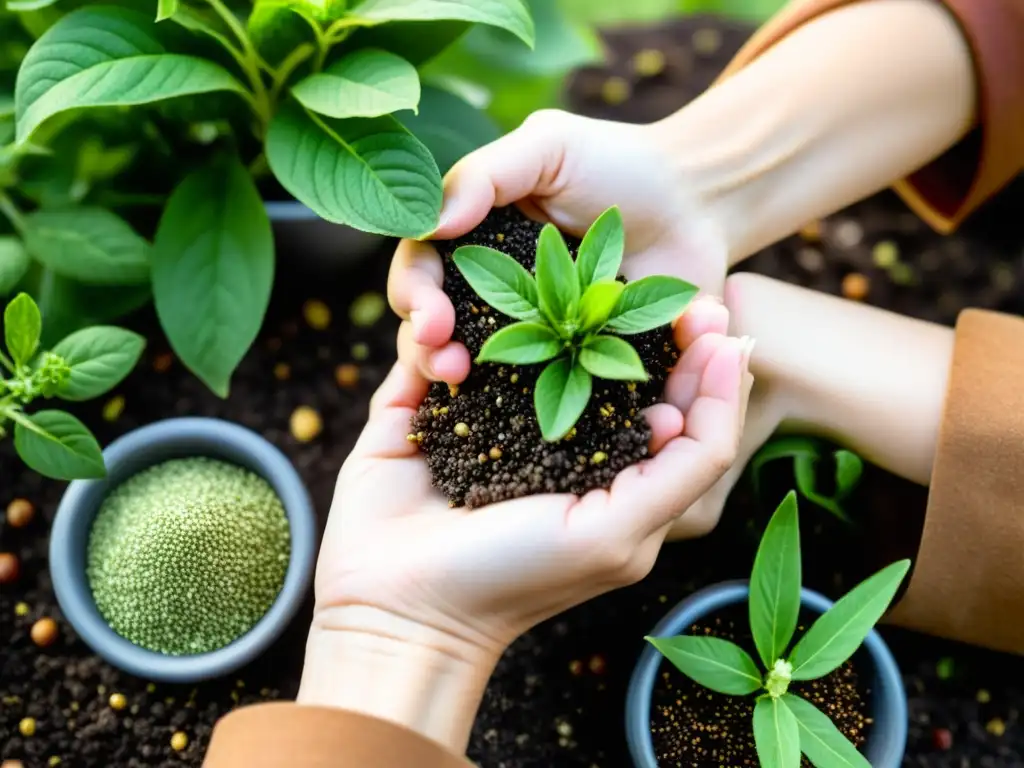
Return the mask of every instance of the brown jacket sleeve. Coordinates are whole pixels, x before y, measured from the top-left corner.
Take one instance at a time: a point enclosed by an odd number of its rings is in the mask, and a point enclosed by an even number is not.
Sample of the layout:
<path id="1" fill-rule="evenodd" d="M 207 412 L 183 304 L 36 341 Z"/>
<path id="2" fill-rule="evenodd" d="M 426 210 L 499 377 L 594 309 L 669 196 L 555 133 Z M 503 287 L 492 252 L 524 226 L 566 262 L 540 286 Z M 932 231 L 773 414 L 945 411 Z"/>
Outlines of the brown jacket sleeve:
<path id="1" fill-rule="evenodd" d="M 894 188 L 914 211 L 938 232 L 946 234 L 956 229 L 968 215 L 1015 177 L 1024 167 L 1024 0 L 935 0 L 943 3 L 958 21 L 972 50 L 979 87 L 978 127 L 947 153 L 910 176 L 895 183 Z M 724 71 L 723 78 L 737 71 L 802 24 L 825 13 L 860 0 L 794 0 L 753 36 Z"/>
<path id="2" fill-rule="evenodd" d="M 967 310 L 959 317 L 946 405 L 934 462 L 924 530 L 907 592 L 888 618 L 893 624 L 1006 652 L 1024 653 L 1024 518 L 1024 364 L 1024 319 L 987 311 Z"/>
<path id="3" fill-rule="evenodd" d="M 285 766 L 300 768 L 473 768 L 469 762 L 448 752 L 438 744 L 396 724 L 338 709 L 302 706 L 282 702 L 243 707 L 222 718 L 215 727 L 203 768 L 281 768 Z"/>

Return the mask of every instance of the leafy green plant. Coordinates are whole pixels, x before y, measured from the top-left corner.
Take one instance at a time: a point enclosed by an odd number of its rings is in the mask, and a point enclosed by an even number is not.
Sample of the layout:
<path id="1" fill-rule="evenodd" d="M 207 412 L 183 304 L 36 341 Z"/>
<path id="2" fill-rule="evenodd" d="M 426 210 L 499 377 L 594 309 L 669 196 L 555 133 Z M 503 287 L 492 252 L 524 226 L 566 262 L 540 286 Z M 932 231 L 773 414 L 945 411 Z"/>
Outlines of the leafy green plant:
<path id="1" fill-rule="evenodd" d="M 803 497 L 826 510 L 844 522 L 851 522 L 843 505 L 857 487 L 863 472 L 863 460 L 856 454 L 844 449 L 832 451 L 831 459 L 834 469 L 834 490 L 831 496 L 819 490 L 818 471 L 826 452 L 823 442 L 812 438 L 796 436 L 779 436 L 768 441 L 757 453 L 751 461 L 751 474 L 756 494 L 760 494 L 761 476 L 764 465 L 769 462 L 787 458 L 793 459 L 796 488 Z"/>
<path id="2" fill-rule="evenodd" d="M 232 373 L 256 336 L 269 301 L 277 257 L 264 197 L 294 197 L 326 220 L 383 235 L 421 237 L 436 228 L 441 204 L 441 173 L 462 155 L 499 134 L 492 122 L 455 94 L 420 80 L 422 66 L 478 26 L 500 31 L 526 51 L 535 42 L 535 26 L 524 0 L 211 0 L 105 0 L 34 0 L 0 13 L 0 22 L 19 21 L 31 44 L 20 63 L 11 95 L 0 72 L 0 225 L 0 295 L 23 289 L 39 299 L 46 337 L 92 322 L 106 322 L 151 300 L 176 356 L 217 394 L 227 396 Z"/>
<path id="3" fill-rule="evenodd" d="M 741 646 L 722 638 L 686 635 L 668 638 L 645 638 L 684 674 L 702 686 L 727 695 L 757 695 L 753 716 L 753 729 L 760 765 L 774 768 L 798 768 L 802 752 L 816 768 L 871 768 L 867 760 L 821 711 L 805 699 L 789 691 L 791 682 L 813 680 L 832 673 L 854 654 L 890 604 L 911 563 L 907 560 L 895 562 L 862 582 L 821 615 L 791 648 L 801 606 L 801 557 L 796 493 L 791 491 L 776 510 L 761 540 L 752 569 L 748 602 L 750 626 L 757 654 L 766 672 L 762 673 L 754 659 Z"/>
<path id="4" fill-rule="evenodd" d="M 651 276 L 624 284 L 616 279 L 624 255 L 625 237 L 620 211 L 614 206 L 603 213 L 585 234 L 574 260 L 558 228 L 551 224 L 544 225 L 537 242 L 535 274 L 530 273 L 512 257 L 486 246 L 461 246 L 453 254 L 454 263 L 474 291 L 497 311 L 518 321 L 493 333 L 482 346 L 477 361 L 521 365 L 548 363 L 535 383 L 534 404 L 544 440 L 560 440 L 571 430 L 588 403 L 592 390 L 592 377 L 614 380 L 643 381 L 649 377 L 635 348 L 621 336 L 636 334 L 672 323 L 697 293 L 698 288 L 675 277 Z"/>
<path id="5" fill-rule="evenodd" d="M 29 413 L 23 410 L 36 400 L 56 397 L 68 401 L 84 401 L 102 395 L 120 382 L 133 369 L 146 343 L 141 336 L 121 328 L 100 326 L 83 329 L 68 336 L 49 351 L 40 351 L 41 313 L 31 296 L 21 293 L 6 305 L 3 318 L 6 353 L 0 351 L 0 380 L 0 439 L 6 435 L 8 424 L 14 423 L 14 448 L 27 466 L 48 477 L 65 480 L 104 477 L 105 467 L 99 444 L 84 424 L 72 415 L 60 410 L 42 410 Z"/>

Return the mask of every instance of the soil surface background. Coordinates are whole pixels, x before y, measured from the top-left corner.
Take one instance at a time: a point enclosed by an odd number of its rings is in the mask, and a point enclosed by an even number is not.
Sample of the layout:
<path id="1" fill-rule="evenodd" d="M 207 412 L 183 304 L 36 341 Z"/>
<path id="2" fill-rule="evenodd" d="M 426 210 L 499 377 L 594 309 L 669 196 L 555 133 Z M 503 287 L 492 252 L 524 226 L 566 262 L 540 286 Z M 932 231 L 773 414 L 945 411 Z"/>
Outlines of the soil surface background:
<path id="1" fill-rule="evenodd" d="M 47 569 L 48 531 L 64 484 L 40 479 L 15 461 L 9 439 L 0 446 L 0 508 L 14 497 L 27 497 L 38 507 L 34 521 L 19 530 L 0 522 L 0 550 L 18 553 L 22 572 L 18 583 L 0 588 L 0 759 L 20 759 L 25 766 L 200 766 L 213 722 L 237 704 L 293 697 L 298 684 L 309 604 L 270 652 L 236 675 L 189 689 L 157 685 L 118 672 L 96 658 L 67 626 L 55 604 Z M 390 249 L 336 280 L 304 273 L 283 253 L 273 301 L 263 334 L 234 377 L 231 399 L 221 402 L 169 356 L 150 312 L 132 324 L 153 339 L 141 365 L 115 395 L 124 399 L 122 412 L 109 399 L 74 409 L 105 443 L 138 426 L 171 416 L 202 415 L 231 419 L 260 432 L 290 455 L 314 497 L 321 523 L 327 514 L 336 476 L 365 419 L 370 396 L 393 361 L 396 322 L 388 316 L 371 329 L 352 326 L 346 312 L 355 295 L 384 288 Z M 702 585 L 748 575 L 760 531 L 792 480 L 785 466 L 775 466 L 763 506 L 741 487 L 733 496 L 719 528 L 706 539 L 667 546 L 648 579 L 577 608 L 529 632 L 504 655 L 490 683 L 472 737 L 469 756 L 484 768 L 620 768 L 629 764 L 623 734 L 623 705 L 627 681 L 646 634 L 670 607 Z M 1021 313 L 1024 234 L 1018 224 L 1024 193 L 1018 181 L 956 236 L 936 237 L 891 194 L 880 194 L 823 222 L 818 243 L 793 237 L 748 260 L 744 267 L 832 293 L 855 290 L 868 303 L 948 324 L 964 305 Z M 1024 660 L 887 628 L 883 631 L 902 668 L 912 711 L 906 766 L 993 768 L 1024 765 Z M 750 30 L 697 17 L 652 29 L 619 31 L 608 37 L 613 59 L 608 69 L 582 71 L 571 84 L 570 99 L 576 111 L 612 119 L 646 121 L 669 114 L 705 88 Z M 802 505 L 806 584 L 834 597 L 895 555 L 912 553 L 914 542 L 900 534 L 914 530 L 924 512 L 925 491 L 871 468 L 847 509 L 856 522 L 851 528 L 806 504 Z M 323 431 L 315 440 L 301 444 L 289 433 L 289 417 L 298 406 L 313 406 L 323 419 Z M 302 305 L 310 298 L 325 300 L 334 316 L 326 330 L 313 330 L 302 321 Z M 637 51 L 660 49 L 668 66 L 659 76 L 639 78 L 632 65 Z M 56 618 L 60 632 L 55 644 L 40 650 L 28 636 L 33 622 L 44 615 Z M 878 241 L 895 242 L 904 268 L 877 267 L 873 252 Z M 354 387 L 351 367 L 340 387 L 335 371 L 339 363 L 359 366 Z M 180 752 L 168 746 L 175 731 L 185 732 L 190 744 Z M 128 706 L 117 712 L 106 703 L 113 692 L 125 695 Z M 20 720 L 35 718 L 34 736 L 19 734 Z"/>

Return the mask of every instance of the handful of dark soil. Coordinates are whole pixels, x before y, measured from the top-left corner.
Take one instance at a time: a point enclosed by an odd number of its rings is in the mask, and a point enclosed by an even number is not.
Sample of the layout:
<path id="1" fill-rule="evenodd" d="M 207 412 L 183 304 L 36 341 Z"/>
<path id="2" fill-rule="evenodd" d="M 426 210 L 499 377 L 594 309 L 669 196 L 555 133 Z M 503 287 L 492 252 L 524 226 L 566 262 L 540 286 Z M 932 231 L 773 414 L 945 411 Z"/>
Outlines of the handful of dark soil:
<path id="1" fill-rule="evenodd" d="M 467 379 L 455 389 L 435 382 L 412 422 L 411 432 L 426 456 L 434 484 L 454 506 L 477 507 L 509 499 L 541 493 L 571 493 L 580 495 L 597 488 L 607 488 L 621 470 L 647 457 L 651 431 L 640 411 L 660 400 L 667 375 L 679 357 L 670 328 L 664 327 L 629 337 L 651 378 L 639 383 L 594 379 L 592 398 L 568 437 L 552 444 L 543 440 L 536 417 L 532 392 L 543 365 L 518 366 L 475 362 Z M 435 243 L 444 261 L 444 290 L 454 304 L 456 316 L 454 339 L 466 345 L 473 360 L 491 334 L 515 321 L 488 306 L 467 283 L 451 259 L 458 246 L 483 245 L 505 252 L 533 273 L 538 237 L 543 226 L 525 217 L 516 207 L 494 209 L 478 228 L 460 239 Z M 565 236 L 570 252 L 575 256 L 580 240 Z"/>

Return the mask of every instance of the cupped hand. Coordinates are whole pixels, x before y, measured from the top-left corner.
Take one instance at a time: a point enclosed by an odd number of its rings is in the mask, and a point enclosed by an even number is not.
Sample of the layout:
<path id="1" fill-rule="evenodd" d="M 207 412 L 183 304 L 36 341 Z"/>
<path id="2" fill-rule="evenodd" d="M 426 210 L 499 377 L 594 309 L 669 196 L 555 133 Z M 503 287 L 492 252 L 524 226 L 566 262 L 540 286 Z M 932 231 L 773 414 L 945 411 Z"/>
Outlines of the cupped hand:
<path id="1" fill-rule="evenodd" d="M 726 240 L 720 223 L 688 190 L 657 133 L 651 127 L 591 119 L 547 109 L 531 116 L 518 129 L 460 160 L 447 175 L 441 224 L 432 237 L 445 240 L 466 234 L 480 224 L 492 208 L 516 204 L 531 218 L 555 223 L 562 230 L 580 237 L 608 207 L 619 206 L 626 231 L 626 253 L 622 272 L 630 279 L 655 274 L 673 275 L 690 281 L 709 294 L 721 294 L 728 257 Z M 471 361 L 463 345 L 451 342 L 455 320 L 454 308 L 442 290 L 443 271 L 439 256 L 429 244 L 406 240 L 400 244 L 392 264 L 388 290 L 391 305 L 404 321 L 400 335 L 400 358 L 428 378 L 456 384 L 467 376 Z"/>

